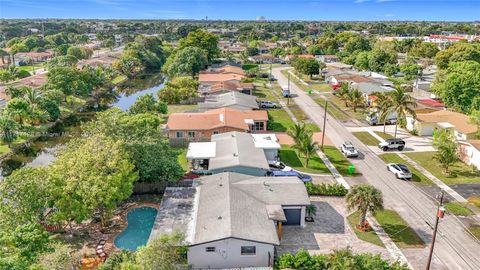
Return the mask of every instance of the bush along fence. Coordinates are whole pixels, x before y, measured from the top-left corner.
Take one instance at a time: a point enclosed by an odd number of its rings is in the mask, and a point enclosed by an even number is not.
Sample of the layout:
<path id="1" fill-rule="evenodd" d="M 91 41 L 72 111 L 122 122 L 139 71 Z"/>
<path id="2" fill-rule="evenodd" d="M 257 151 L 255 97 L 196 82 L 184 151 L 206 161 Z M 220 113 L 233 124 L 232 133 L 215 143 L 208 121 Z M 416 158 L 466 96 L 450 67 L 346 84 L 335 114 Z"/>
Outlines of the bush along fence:
<path id="1" fill-rule="evenodd" d="M 343 185 L 336 183 L 329 184 L 323 183 L 320 184 L 306 183 L 306 187 L 308 195 L 321 196 L 345 196 L 348 192 L 348 191 Z"/>

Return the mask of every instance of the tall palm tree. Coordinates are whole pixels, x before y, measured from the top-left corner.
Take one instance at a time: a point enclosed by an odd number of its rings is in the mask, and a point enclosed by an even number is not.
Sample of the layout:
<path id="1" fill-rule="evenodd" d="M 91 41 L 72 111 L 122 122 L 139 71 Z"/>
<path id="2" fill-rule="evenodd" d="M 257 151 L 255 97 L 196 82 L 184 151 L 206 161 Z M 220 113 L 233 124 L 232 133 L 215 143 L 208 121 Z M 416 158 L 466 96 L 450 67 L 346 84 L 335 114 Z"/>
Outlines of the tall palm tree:
<path id="1" fill-rule="evenodd" d="M 350 91 L 350 87 L 348 83 L 346 82 L 342 82 L 340 87 L 335 91 L 335 93 L 340 99 L 344 100 L 345 104 L 345 107 L 348 107 L 347 97 Z"/>
<path id="2" fill-rule="evenodd" d="M 38 88 L 34 88 L 26 87 L 25 89 L 24 98 L 30 105 L 33 108 L 31 109 L 36 109 L 36 108 L 42 97 L 42 93 Z"/>
<path id="3" fill-rule="evenodd" d="M 390 96 L 384 93 L 380 93 L 376 94 L 377 98 L 375 106 L 372 106 L 376 109 L 376 113 L 378 113 L 379 121 L 383 124 L 384 128 L 383 129 L 383 133 L 386 133 L 386 121 L 388 117 L 391 112 L 390 111 L 393 106 L 392 100 Z"/>
<path id="4" fill-rule="evenodd" d="M 414 118 L 416 118 L 416 113 L 412 108 L 416 107 L 417 105 L 413 99 L 410 95 L 406 94 L 405 90 L 402 86 L 396 85 L 395 90 L 391 93 L 392 103 L 392 111 L 396 113 L 397 121 L 396 120 L 395 133 L 394 138 L 396 138 L 399 120 L 404 119 L 407 115 L 411 115 Z"/>
<path id="5" fill-rule="evenodd" d="M 311 157 L 316 151 L 316 147 L 318 143 L 313 141 L 313 133 L 309 131 L 301 138 L 301 140 L 292 147 L 296 149 L 304 156 L 305 160 L 304 167 L 307 168 L 308 166 L 309 161 Z"/>
<path id="6" fill-rule="evenodd" d="M 291 128 L 287 130 L 287 134 L 292 137 L 295 143 L 296 144 L 297 144 L 302 141 L 303 137 L 305 137 L 308 131 L 307 131 L 305 123 L 301 122 L 297 123 Z"/>
<path id="7" fill-rule="evenodd" d="M 360 228 L 364 228 L 365 226 L 367 212 L 375 213 L 375 211 L 383 209 L 383 199 L 381 191 L 371 185 L 367 184 L 360 184 L 352 187 L 349 192 L 346 196 L 346 200 L 347 206 L 349 210 L 356 209 L 360 214 L 359 224 L 358 224 Z"/>
<path id="8" fill-rule="evenodd" d="M 16 140 L 17 136 L 17 132 L 18 126 L 16 122 L 12 119 L 6 115 L 0 117 L 0 124 L 1 140 L 9 146 L 7 147 L 11 147 L 11 144 Z"/>
<path id="9" fill-rule="evenodd" d="M 355 89 L 351 91 L 345 96 L 346 100 L 352 107 L 354 112 L 356 112 L 357 107 L 363 104 L 364 100 L 363 95 L 358 89 Z"/>

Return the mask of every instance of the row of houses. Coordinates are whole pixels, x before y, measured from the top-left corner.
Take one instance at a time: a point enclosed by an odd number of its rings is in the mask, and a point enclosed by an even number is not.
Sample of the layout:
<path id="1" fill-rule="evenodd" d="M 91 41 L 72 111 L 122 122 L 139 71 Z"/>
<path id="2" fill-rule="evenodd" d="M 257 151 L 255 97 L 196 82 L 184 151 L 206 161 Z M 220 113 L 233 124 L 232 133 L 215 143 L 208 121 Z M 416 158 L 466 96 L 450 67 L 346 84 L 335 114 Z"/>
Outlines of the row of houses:
<path id="1" fill-rule="evenodd" d="M 298 177 L 272 177 L 268 176 L 270 162 L 278 160 L 280 145 L 276 136 L 267 132 L 268 115 L 266 111 L 259 110 L 256 97 L 252 96 L 252 91 L 246 92 L 237 87 L 213 91 L 214 86 L 223 86 L 228 83 L 242 85 L 243 71 L 235 67 L 228 66 L 209 70 L 199 74 L 199 91 L 205 98 L 194 112 L 174 113 L 170 115 L 166 125 L 171 143 L 182 141 L 188 143 L 186 155 L 192 173 L 204 176 L 194 179 L 191 187 L 168 187 L 165 191 L 149 240 L 164 234 L 178 232 L 185 235 L 185 243 L 188 247 L 187 258 L 189 266 L 193 269 L 219 269 L 264 267 L 269 268 L 273 266 L 277 246 L 281 243 L 283 226 L 305 226 L 306 207 L 311 204 L 304 184 Z"/>

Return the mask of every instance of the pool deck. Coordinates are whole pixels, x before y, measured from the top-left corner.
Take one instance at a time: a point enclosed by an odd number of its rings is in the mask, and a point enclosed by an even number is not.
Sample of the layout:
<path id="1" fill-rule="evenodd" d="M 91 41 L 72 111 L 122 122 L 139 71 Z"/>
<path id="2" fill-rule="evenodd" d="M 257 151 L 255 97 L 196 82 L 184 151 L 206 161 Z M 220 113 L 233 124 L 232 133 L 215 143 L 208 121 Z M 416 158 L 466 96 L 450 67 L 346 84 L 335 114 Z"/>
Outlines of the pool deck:
<path id="1" fill-rule="evenodd" d="M 156 218 L 149 238 L 149 241 L 163 234 L 170 234 L 174 232 L 184 233 L 187 243 L 191 239 L 194 229 L 194 220 L 196 187 L 168 187 L 165 191 L 160 207 L 158 210 Z"/>

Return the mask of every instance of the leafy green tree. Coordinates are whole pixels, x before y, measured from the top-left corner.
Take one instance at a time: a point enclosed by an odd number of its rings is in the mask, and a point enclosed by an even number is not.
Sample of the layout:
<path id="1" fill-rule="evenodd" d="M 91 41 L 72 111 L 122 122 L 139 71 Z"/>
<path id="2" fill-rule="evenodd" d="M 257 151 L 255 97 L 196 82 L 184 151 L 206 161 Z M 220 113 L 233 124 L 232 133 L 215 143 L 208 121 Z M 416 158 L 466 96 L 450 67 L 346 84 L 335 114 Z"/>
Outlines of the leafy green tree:
<path id="1" fill-rule="evenodd" d="M 61 114 L 61 112 L 58 103 L 54 100 L 51 99 L 47 97 L 42 97 L 39 101 L 38 103 L 39 109 L 47 113 L 48 115 L 48 120 L 51 121 L 55 121 L 59 119 Z"/>
<path id="2" fill-rule="evenodd" d="M 348 39 L 348 40 L 344 45 L 344 51 L 351 53 L 365 51 L 370 51 L 371 49 L 370 44 L 368 39 L 358 35 L 356 35 L 352 37 Z"/>
<path id="3" fill-rule="evenodd" d="M 49 69 L 52 69 L 56 67 L 70 67 L 75 66 L 79 59 L 72 55 L 60 55 L 62 56 L 57 56 L 48 61 L 45 66 Z"/>
<path id="4" fill-rule="evenodd" d="M 99 213 L 103 224 L 117 204 L 131 195 L 134 183 L 138 178 L 138 173 L 134 171 L 134 166 L 129 160 L 128 155 L 119 141 L 115 141 L 103 135 L 93 135 L 89 137 L 72 140 L 67 144 L 66 148 L 60 151 L 58 158 L 50 167 L 50 182 L 52 186 L 52 194 L 54 205 L 60 212 L 55 213 L 57 219 L 64 220 L 70 223 L 74 221 L 78 223 L 92 217 L 94 213 Z"/>
<path id="5" fill-rule="evenodd" d="M 422 71 L 422 67 L 419 65 L 415 63 L 411 62 L 408 62 L 400 64 L 400 72 L 404 73 L 407 80 L 410 80 L 418 78 L 420 76 L 421 76 Z"/>
<path id="6" fill-rule="evenodd" d="M 218 46 L 218 37 L 202 29 L 198 29 L 188 33 L 187 37 L 183 38 L 179 40 L 179 51 L 187 47 L 197 47 L 205 51 L 208 62 L 209 63 L 214 59 L 218 57 L 220 53 Z"/>
<path id="7" fill-rule="evenodd" d="M 415 108 L 417 105 L 411 96 L 406 93 L 404 88 L 400 86 L 395 86 L 395 90 L 391 94 L 392 105 L 390 112 L 396 112 L 397 121 L 396 122 L 394 138 L 396 138 L 397 134 L 398 125 L 401 120 L 406 118 L 407 115 L 409 115 L 416 119 L 416 114 L 413 108 Z"/>
<path id="8" fill-rule="evenodd" d="M 40 224 L 36 223 L 29 223 L 25 224 L 21 224 L 15 227 L 13 230 L 1 233 L 0 238 L 0 246 L 8 248 L 10 254 L 14 254 L 26 262 L 29 263 L 33 262 L 41 253 L 47 250 L 49 241 L 49 237 L 47 232 L 42 228 Z M 5 253 L 5 250 L 1 251 Z"/>
<path id="9" fill-rule="evenodd" d="M 57 90 L 63 92 L 65 98 L 65 102 L 67 101 L 67 97 L 71 95 L 83 96 L 87 96 L 91 92 L 93 87 L 90 83 L 90 77 L 86 77 L 84 72 L 74 67 L 57 67 L 50 70 L 47 75 L 47 82 L 46 89 Z"/>
<path id="10" fill-rule="evenodd" d="M 318 55 L 322 54 L 322 52 L 320 46 L 316 44 L 314 44 L 312 45 L 307 48 L 307 53 L 313 55 Z"/>
<path id="11" fill-rule="evenodd" d="M 317 43 L 321 51 L 325 54 L 336 54 L 340 45 L 336 38 L 334 36 L 328 35 L 322 35 L 324 36 L 320 37 Z"/>
<path id="12" fill-rule="evenodd" d="M 246 56 L 254 56 L 259 54 L 259 52 L 258 48 L 254 47 L 247 47 L 244 53 L 245 53 Z"/>
<path id="13" fill-rule="evenodd" d="M 166 114 L 168 110 L 167 104 L 161 101 L 156 101 L 153 95 L 152 94 L 148 94 L 146 95 L 140 96 L 130 108 L 129 110 L 132 114 L 147 113 L 151 112 L 156 113 Z"/>
<path id="14" fill-rule="evenodd" d="M 177 77 L 172 80 L 167 82 L 164 88 L 160 91 L 157 94 L 160 100 L 168 104 L 177 104 L 181 101 L 190 99 L 190 98 L 198 96 L 197 90 L 199 85 L 197 80 L 195 80 L 190 77 Z"/>
<path id="15" fill-rule="evenodd" d="M 438 46 L 433 43 L 426 42 L 422 42 L 417 44 L 410 48 L 408 52 L 409 52 L 410 56 L 421 58 L 427 58 L 431 59 L 434 58 L 439 51 Z"/>
<path id="16" fill-rule="evenodd" d="M 15 74 L 13 74 L 7 70 L 3 69 L 1 69 L 0 72 L 0 81 L 3 81 L 1 82 L 6 83 L 10 81 L 15 79 Z"/>
<path id="17" fill-rule="evenodd" d="M 477 131 L 476 138 L 479 139 L 480 139 L 480 110 L 475 110 L 477 109 L 473 110 L 471 114 L 470 115 L 469 123 L 477 126 Z"/>
<path id="18" fill-rule="evenodd" d="M 172 61 L 167 67 L 166 72 L 169 76 L 173 77 L 185 75 L 189 75 L 193 78 L 197 74 L 203 69 L 204 69 L 208 62 L 206 54 L 204 50 L 198 47 L 185 47 L 177 52 L 173 57 Z"/>
<path id="19" fill-rule="evenodd" d="M 356 209 L 360 214 L 359 226 L 363 228 L 364 226 L 365 228 L 367 212 L 375 213 L 378 209 L 379 210 L 383 209 L 383 200 L 381 191 L 371 185 L 367 184 L 360 184 L 352 187 L 349 192 L 346 196 L 346 200 L 347 206 L 349 210 Z"/>
<path id="20" fill-rule="evenodd" d="M 296 71 L 306 75 L 309 75 L 311 79 L 313 75 L 318 75 L 320 72 L 320 64 L 315 59 L 309 58 L 301 58 L 299 57 L 294 59 L 292 65 L 295 69 Z"/>
<path id="21" fill-rule="evenodd" d="M 369 53 L 367 52 L 361 52 L 357 54 L 354 65 L 357 69 L 362 70 L 369 70 Z"/>
<path id="22" fill-rule="evenodd" d="M 437 53 L 435 59 L 437 65 L 440 69 L 444 69 L 448 68 L 450 63 L 453 62 L 474 61 L 480 64 L 480 45 L 473 43 L 475 44 L 460 42 L 448 47 L 448 48 Z"/>
<path id="23" fill-rule="evenodd" d="M 278 47 L 271 50 L 271 52 L 272 56 L 277 57 L 282 57 L 286 55 L 285 50 L 281 48 Z"/>
<path id="24" fill-rule="evenodd" d="M 397 57 L 395 53 L 395 52 L 385 50 L 377 48 L 374 48 L 369 54 L 369 69 L 373 71 L 382 72 L 385 70 L 385 65 L 390 64 L 396 64 L 397 62 Z"/>
<path id="25" fill-rule="evenodd" d="M 53 243 L 50 248 L 52 250 L 39 256 L 37 265 L 40 269 L 51 270 L 60 270 L 71 269 L 77 260 L 74 256 L 74 250 L 68 245 L 60 243 Z"/>
<path id="26" fill-rule="evenodd" d="M 388 63 L 390 64 L 385 64 L 383 72 L 386 74 L 384 75 L 391 76 L 389 77 L 393 76 L 399 72 L 399 66 L 396 64 L 392 64 Z"/>
<path id="27" fill-rule="evenodd" d="M 129 78 L 134 78 L 136 77 L 144 71 L 144 67 L 139 59 L 133 56 L 129 55 L 123 55 L 121 58 L 113 62 L 112 66 L 118 71 Z"/>
<path id="28" fill-rule="evenodd" d="M 462 62 L 455 62 L 450 64 L 446 69 L 438 71 L 436 77 L 433 87 L 433 91 L 438 94 L 448 107 L 454 108 L 456 110 L 465 113 L 469 113 L 473 110 L 480 110 L 480 63 L 473 61 L 466 61 Z"/>
<path id="29" fill-rule="evenodd" d="M 185 255 L 187 248 L 183 245 L 184 237 L 183 235 L 176 233 L 169 235 L 162 235 L 157 238 L 152 240 L 146 247 L 141 247 L 137 252 L 136 257 L 136 261 L 142 270 L 154 270 L 161 269 L 170 270 L 178 269 L 178 264 L 185 264 Z"/>
<path id="30" fill-rule="evenodd" d="M 445 130 L 435 131 L 433 138 L 433 144 L 438 150 L 435 155 L 435 157 L 442 166 L 446 173 L 450 172 L 449 171 L 449 167 L 458 160 L 457 149 L 457 143 L 451 131 Z"/>
<path id="31" fill-rule="evenodd" d="M 67 51 L 67 55 L 69 55 L 73 56 L 79 60 L 83 59 L 87 59 L 92 56 L 93 52 L 91 49 L 83 48 L 84 47 L 70 46 Z"/>

